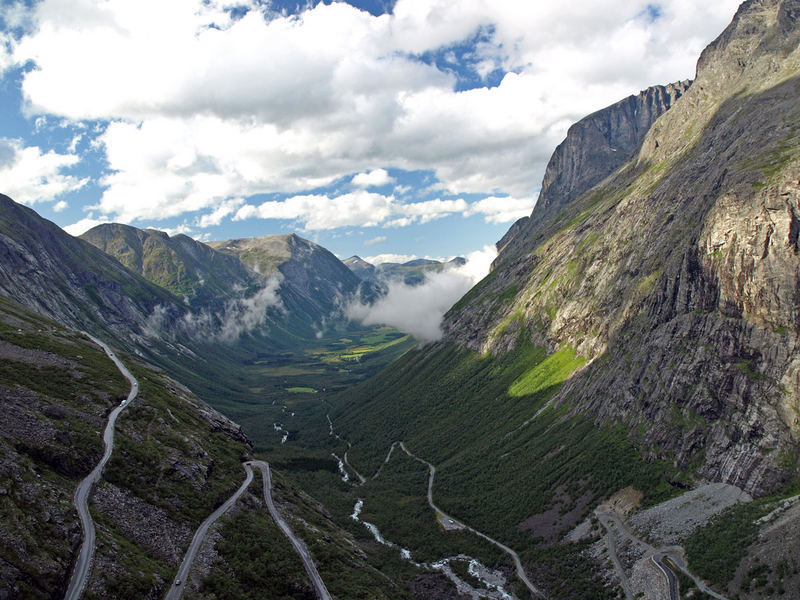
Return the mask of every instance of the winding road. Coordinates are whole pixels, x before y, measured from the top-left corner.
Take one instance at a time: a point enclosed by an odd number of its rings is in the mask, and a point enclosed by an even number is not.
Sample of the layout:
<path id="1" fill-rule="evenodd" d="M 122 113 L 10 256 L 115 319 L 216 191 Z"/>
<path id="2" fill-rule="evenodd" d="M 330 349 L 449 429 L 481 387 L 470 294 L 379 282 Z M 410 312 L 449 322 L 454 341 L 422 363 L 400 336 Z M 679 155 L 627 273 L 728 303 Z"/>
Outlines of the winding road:
<path id="1" fill-rule="evenodd" d="M 666 558 L 691 579 L 702 592 L 719 600 L 729 600 L 728 598 L 712 590 L 692 573 L 688 569 L 676 553 L 681 548 L 675 547 L 668 547 L 656 548 L 634 535 L 616 512 L 607 510 L 596 510 L 595 513 L 601 523 L 608 533 L 607 538 L 609 550 L 613 561 L 623 579 L 623 587 L 627 598 L 631 588 L 626 585 L 628 581 L 617 556 L 613 538 L 615 532 L 635 543 L 645 548 L 652 561 L 663 574 L 668 584 L 670 600 L 679 600 L 677 580 L 674 571 L 670 565 L 664 562 Z M 613 532 L 609 524 L 613 523 L 614 527 Z"/>
<path id="2" fill-rule="evenodd" d="M 211 526 L 229 510 L 238 500 L 252 482 L 254 475 L 252 467 L 260 469 L 262 476 L 264 497 L 271 517 L 289 540 L 302 561 L 318 597 L 321 600 L 332 600 L 306 546 L 303 541 L 296 537 L 277 511 L 271 493 L 271 474 L 268 463 L 257 460 L 242 463 L 246 473 L 245 480 L 238 490 L 205 520 L 196 531 L 167 594 L 164 600 L 180 600 L 193 565 Z"/>
<path id="3" fill-rule="evenodd" d="M 82 594 L 90 572 L 95 550 L 96 537 L 94 524 L 90 514 L 88 504 L 92 486 L 100 479 L 102 472 L 110 457 L 114 446 L 114 429 L 116 420 L 122 410 L 128 406 L 136 397 L 138 393 L 138 382 L 106 344 L 85 332 L 81 332 L 101 347 L 131 385 L 131 389 L 126 399 L 110 413 L 103 437 L 105 448 L 103 457 L 87 477 L 79 483 L 74 496 L 74 502 L 82 526 L 83 538 L 81 547 L 64 600 L 78 600 Z"/>
<path id="4" fill-rule="evenodd" d="M 670 600 L 679 600 L 677 579 L 671 568 L 663 562 L 668 555 L 663 553 L 652 555 L 651 559 L 654 564 L 658 567 L 667 579 Z"/>
<path id="5" fill-rule="evenodd" d="M 255 460 L 245 464 L 245 467 L 252 478 L 251 465 L 260 469 L 262 474 L 264 498 L 270 514 L 275 522 L 289 540 L 302 561 L 306 571 L 314 587 L 317 597 L 321 600 L 331 600 L 331 597 L 322 579 L 304 542 L 295 536 L 291 529 L 279 514 L 274 504 L 271 492 L 272 485 L 270 468 L 267 462 Z"/>
<path id="6" fill-rule="evenodd" d="M 482 538 L 501 549 L 513 559 L 516 569 L 516 574 L 534 596 L 540 598 L 546 598 L 546 596 L 528 579 L 518 555 L 515 551 L 500 542 L 452 517 L 447 514 L 434 504 L 432 494 L 433 486 L 436 470 L 435 466 L 411 453 L 401 440 L 399 444 L 402 450 L 410 457 L 429 467 L 429 476 L 427 498 L 429 506 L 433 509 L 443 524 L 447 528 L 459 528 L 467 530 Z"/>
<path id="7" fill-rule="evenodd" d="M 188 577 L 197 555 L 210 527 L 229 510 L 249 486 L 253 479 L 253 471 L 245 462 L 246 479 L 237 491 L 208 517 L 202 523 L 195 533 L 182 562 L 177 572 L 170 589 L 165 597 L 165 600 L 178 600 L 182 595 Z"/>

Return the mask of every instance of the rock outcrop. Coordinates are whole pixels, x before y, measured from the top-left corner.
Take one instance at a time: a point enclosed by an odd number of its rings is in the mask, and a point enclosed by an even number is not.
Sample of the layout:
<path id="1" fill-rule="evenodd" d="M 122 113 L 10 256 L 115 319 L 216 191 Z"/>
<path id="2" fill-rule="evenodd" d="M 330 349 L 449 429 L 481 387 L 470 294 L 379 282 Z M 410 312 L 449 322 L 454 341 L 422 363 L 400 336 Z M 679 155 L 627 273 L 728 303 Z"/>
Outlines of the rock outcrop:
<path id="1" fill-rule="evenodd" d="M 507 244 L 489 277 L 448 314 L 444 324 L 447 340 L 484 352 L 506 352 L 521 335 L 552 351 L 569 345 L 589 361 L 585 369 L 566 382 L 553 401 L 605 424 L 623 424 L 645 457 L 673 461 L 683 470 L 713 480 L 735 484 L 756 495 L 779 488 L 798 471 L 796 445 L 800 435 L 800 361 L 797 356 L 800 327 L 800 180 L 800 130 L 800 49 L 799 3 L 795 0 L 745 1 L 727 30 L 701 55 L 694 84 L 650 127 L 633 158 L 605 175 L 590 168 L 594 150 L 569 143 L 557 150 L 550 166 L 561 165 L 546 176 L 542 197 L 526 227 Z M 570 135 L 599 145 L 605 157 L 612 146 L 598 130 L 605 121 L 599 112 Z M 576 177 L 579 163 L 590 175 Z M 621 131 L 633 133 L 636 129 L 628 122 Z"/>
<path id="2" fill-rule="evenodd" d="M 179 317 L 187 310 L 175 296 L 125 268 L 116 260 L 85 241 L 70 236 L 53 223 L 42 218 L 29 208 L 19 205 L 6 196 L 0 194 L 0 293 L 63 324 L 118 338 L 125 343 L 135 338 L 141 339 L 146 321 L 158 305 L 173 317 Z"/>
<path id="3" fill-rule="evenodd" d="M 564 141 L 557 146 L 547 166 L 538 199 L 531 218 L 517 221 L 498 244 L 498 250 L 507 250 L 498 259 L 497 264 L 513 252 L 515 238 L 521 243 L 543 221 L 559 212 L 577 198 L 612 174 L 634 156 L 654 122 L 672 106 L 690 87 L 692 82 L 687 80 L 666 85 L 654 86 L 585 117 L 570 127 Z"/>

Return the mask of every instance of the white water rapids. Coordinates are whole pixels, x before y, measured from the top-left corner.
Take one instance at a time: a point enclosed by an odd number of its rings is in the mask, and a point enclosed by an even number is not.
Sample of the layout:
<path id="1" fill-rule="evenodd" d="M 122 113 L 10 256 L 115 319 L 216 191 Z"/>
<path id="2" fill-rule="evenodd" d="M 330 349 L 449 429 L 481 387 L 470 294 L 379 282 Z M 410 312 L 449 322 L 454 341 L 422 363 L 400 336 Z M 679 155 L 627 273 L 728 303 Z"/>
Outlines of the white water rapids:
<path id="1" fill-rule="evenodd" d="M 459 593 L 464 594 L 475 600 L 482 598 L 493 600 L 518 600 L 516 596 L 505 590 L 506 579 L 502 572 L 490 569 L 474 558 L 464 555 L 446 558 L 431 564 L 413 562 L 410 550 L 400 547 L 401 558 L 409 561 L 417 567 L 439 571 L 454 583 Z M 384 538 L 377 526 L 360 518 L 364 503 L 364 499 L 358 499 L 350 516 L 354 521 L 362 523 L 370 532 L 378 543 L 390 547 L 399 547 L 398 545 Z M 459 577 L 449 565 L 454 561 L 460 561 L 469 562 L 468 573 L 483 584 L 484 589 L 478 589 Z"/>

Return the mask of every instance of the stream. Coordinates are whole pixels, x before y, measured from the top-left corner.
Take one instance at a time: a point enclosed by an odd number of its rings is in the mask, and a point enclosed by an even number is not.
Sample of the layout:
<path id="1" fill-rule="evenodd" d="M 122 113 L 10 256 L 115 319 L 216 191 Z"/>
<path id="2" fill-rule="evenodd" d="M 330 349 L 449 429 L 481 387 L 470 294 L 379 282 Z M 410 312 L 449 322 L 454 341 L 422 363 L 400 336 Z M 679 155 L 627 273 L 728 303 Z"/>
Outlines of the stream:
<path id="1" fill-rule="evenodd" d="M 407 560 L 419 568 L 439 571 L 453 583 L 460 594 L 464 594 L 475 600 L 483 598 L 494 600 L 519 600 L 516 596 L 505 590 L 506 580 L 505 576 L 502 572 L 493 570 L 487 567 L 474 558 L 464 555 L 445 558 L 431 564 L 414 562 L 410 551 L 384 538 L 377 526 L 360 518 L 364 503 L 364 499 L 358 499 L 350 516 L 354 521 L 362 523 L 370 532 L 378 543 L 390 547 L 400 548 L 400 555 L 402 559 Z M 451 563 L 456 561 L 469 563 L 468 570 L 469 575 L 481 582 L 484 588 L 476 588 L 453 571 Z"/>

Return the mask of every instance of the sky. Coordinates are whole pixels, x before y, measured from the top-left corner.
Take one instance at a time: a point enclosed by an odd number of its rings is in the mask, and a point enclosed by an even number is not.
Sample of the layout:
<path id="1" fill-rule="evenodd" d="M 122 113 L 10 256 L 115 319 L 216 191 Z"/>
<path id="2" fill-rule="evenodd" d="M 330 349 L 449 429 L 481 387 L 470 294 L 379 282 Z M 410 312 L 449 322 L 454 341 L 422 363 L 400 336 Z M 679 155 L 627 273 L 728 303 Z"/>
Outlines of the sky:
<path id="1" fill-rule="evenodd" d="M 376 262 L 426 257 L 445 259 L 478 251 L 496 242 L 516 219 L 531 213 L 548 159 L 573 121 L 648 87 L 693 77 L 699 52 L 731 22 L 738 0 L 357 0 L 333 2 L 286 0 L 0 0 L 0 190 L 76 235 L 103 221 L 190 235 L 202 241 L 295 232 L 330 249 L 342 259 L 355 254 Z"/>

